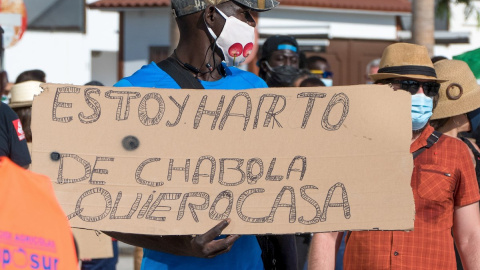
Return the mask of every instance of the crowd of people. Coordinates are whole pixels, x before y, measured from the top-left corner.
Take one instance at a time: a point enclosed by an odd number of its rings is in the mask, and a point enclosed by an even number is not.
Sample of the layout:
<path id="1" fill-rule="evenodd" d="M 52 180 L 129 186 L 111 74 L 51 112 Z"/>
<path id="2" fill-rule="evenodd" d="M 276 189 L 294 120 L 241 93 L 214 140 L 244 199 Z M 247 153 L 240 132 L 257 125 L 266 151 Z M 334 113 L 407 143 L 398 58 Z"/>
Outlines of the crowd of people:
<path id="1" fill-rule="evenodd" d="M 222 231 L 231 223 L 227 218 L 200 236 L 161 236 L 104 232 L 113 238 L 114 258 L 82 261 L 81 269 L 114 269 L 118 259 L 118 245 L 116 239 L 143 249 L 141 269 L 377 269 L 480 269 L 480 213 L 479 208 L 480 150 L 478 140 L 480 124 L 480 88 L 472 72 L 466 63 L 441 57 L 430 58 L 425 46 L 397 42 L 386 47 L 381 58 L 373 59 L 365 67 L 365 84 L 387 84 L 394 91 L 405 91 L 411 94 L 412 139 L 410 149 L 414 163 L 411 184 L 415 205 L 414 231 L 361 231 L 282 235 L 222 235 Z M 235 67 L 243 62 L 250 52 L 232 56 L 229 52 L 230 45 L 240 42 L 246 44 L 254 42 L 255 21 L 252 12 L 265 12 L 280 4 L 274 0 L 219 0 L 214 4 L 206 0 L 171 0 L 172 7 L 180 33 L 179 45 L 166 60 L 144 66 L 133 74 L 118 81 L 114 87 L 138 87 L 183 89 L 213 89 L 234 90 L 276 87 L 333 87 L 333 73 L 329 62 L 323 57 L 303 51 L 293 36 L 277 35 L 267 38 L 261 48 L 258 63 L 259 75 Z M 8 246 L 1 246 L 7 232 L 19 232 L 27 226 L 25 215 L 35 215 L 29 208 L 12 216 L 8 206 L 23 204 L 21 198 L 32 197 L 30 203 L 50 202 L 37 215 L 51 215 L 56 224 L 53 231 L 29 231 L 56 240 L 62 250 L 57 252 L 60 267 L 51 269 L 78 269 L 74 241 L 68 229 L 68 223 L 56 201 L 48 179 L 27 170 L 31 162 L 29 147 L 33 135 L 30 129 L 33 97 L 42 91 L 39 85 L 47 81 L 45 73 L 40 70 L 29 70 L 20 74 L 13 85 L 9 85 L 5 71 L 1 75 L 0 94 L 6 97 L 0 105 L 0 244 L 4 269 L 15 269 Z M 31 258 L 31 269 L 39 269 L 40 261 Z M 85 85 L 103 85 L 93 80 Z M 3 222 L 8 216 L 10 223 Z"/>

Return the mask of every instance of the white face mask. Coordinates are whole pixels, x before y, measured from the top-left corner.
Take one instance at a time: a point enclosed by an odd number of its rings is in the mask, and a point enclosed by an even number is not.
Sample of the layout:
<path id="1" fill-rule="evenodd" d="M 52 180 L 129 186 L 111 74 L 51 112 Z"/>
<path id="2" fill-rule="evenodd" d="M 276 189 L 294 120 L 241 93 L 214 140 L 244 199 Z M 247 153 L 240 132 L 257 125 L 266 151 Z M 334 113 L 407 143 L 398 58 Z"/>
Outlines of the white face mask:
<path id="1" fill-rule="evenodd" d="M 218 9 L 216 9 L 221 16 L 225 18 L 226 21 L 222 31 L 218 37 L 216 35 L 211 28 L 207 25 L 208 30 L 211 35 L 216 41 L 216 43 L 223 53 L 225 62 L 226 62 L 227 66 L 236 66 L 244 62 L 245 60 L 250 54 L 253 48 L 253 44 L 255 36 L 254 28 L 246 23 L 232 16 L 227 17 L 223 12 Z"/>

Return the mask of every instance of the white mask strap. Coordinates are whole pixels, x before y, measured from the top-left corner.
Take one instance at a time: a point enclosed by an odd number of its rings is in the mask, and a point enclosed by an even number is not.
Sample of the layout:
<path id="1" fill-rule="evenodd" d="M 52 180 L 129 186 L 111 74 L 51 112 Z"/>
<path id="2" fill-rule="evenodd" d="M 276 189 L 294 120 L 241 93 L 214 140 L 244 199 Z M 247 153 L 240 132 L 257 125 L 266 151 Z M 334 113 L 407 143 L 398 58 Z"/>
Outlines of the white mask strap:
<path id="1" fill-rule="evenodd" d="M 207 25 L 207 28 L 212 37 L 216 40 L 218 38 L 216 34 L 213 31 L 208 25 L 205 20 L 205 24 Z M 215 6 L 215 8 L 220 15 L 221 15 L 226 21 L 228 17 L 221 11 L 217 8 Z"/>
<path id="2" fill-rule="evenodd" d="M 220 10 L 219 9 L 215 7 L 215 8 L 220 15 L 221 15 L 226 21 L 228 17 Z"/>

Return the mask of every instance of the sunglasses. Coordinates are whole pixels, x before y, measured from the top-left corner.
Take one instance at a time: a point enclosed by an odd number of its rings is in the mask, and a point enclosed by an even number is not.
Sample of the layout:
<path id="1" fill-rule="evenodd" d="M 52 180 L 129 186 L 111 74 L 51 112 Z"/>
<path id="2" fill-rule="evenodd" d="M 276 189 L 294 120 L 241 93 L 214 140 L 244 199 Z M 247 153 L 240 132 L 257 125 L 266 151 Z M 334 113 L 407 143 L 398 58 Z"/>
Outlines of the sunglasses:
<path id="1" fill-rule="evenodd" d="M 400 89 L 407 91 L 414 96 L 418 91 L 421 85 L 422 86 L 424 94 L 427 96 L 432 97 L 436 96 L 438 94 L 440 87 L 440 83 L 434 82 L 421 82 L 413 80 L 385 80 L 384 82 L 387 84 L 395 84 L 400 85 Z"/>
<path id="2" fill-rule="evenodd" d="M 322 78 L 326 78 L 333 77 L 333 72 L 320 70 L 310 70 L 311 73 L 316 75 L 320 75 Z"/>

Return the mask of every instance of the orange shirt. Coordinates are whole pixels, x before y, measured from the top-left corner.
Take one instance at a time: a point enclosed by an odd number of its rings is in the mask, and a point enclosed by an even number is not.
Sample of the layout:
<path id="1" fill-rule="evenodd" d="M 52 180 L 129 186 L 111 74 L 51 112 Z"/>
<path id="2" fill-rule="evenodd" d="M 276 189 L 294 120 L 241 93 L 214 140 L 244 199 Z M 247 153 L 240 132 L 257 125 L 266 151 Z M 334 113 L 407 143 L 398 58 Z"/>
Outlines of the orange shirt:
<path id="1" fill-rule="evenodd" d="M 21 168 L 5 157 L 0 157 L 0 269 L 4 270 L 17 269 L 28 269 L 73 270 L 78 269 L 78 265 L 73 238 L 67 218 L 57 202 L 50 180 L 46 177 Z"/>
<path id="2" fill-rule="evenodd" d="M 436 144 L 419 155 L 414 161 L 414 168 L 411 181 L 413 192 L 416 212 L 413 232 L 393 231 L 374 231 L 352 232 L 347 241 L 344 259 L 344 269 L 370 269 L 414 269 L 418 270 L 427 269 L 456 269 L 456 263 L 452 233 L 454 207 L 467 205 L 480 201 L 480 195 L 473 163 L 466 145 L 458 139 L 443 135 Z M 412 143 L 410 151 L 413 152 L 427 144 L 427 139 L 433 131 L 432 127 L 428 126 L 417 140 Z"/>

